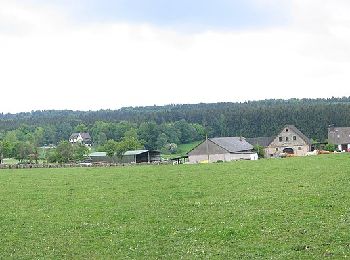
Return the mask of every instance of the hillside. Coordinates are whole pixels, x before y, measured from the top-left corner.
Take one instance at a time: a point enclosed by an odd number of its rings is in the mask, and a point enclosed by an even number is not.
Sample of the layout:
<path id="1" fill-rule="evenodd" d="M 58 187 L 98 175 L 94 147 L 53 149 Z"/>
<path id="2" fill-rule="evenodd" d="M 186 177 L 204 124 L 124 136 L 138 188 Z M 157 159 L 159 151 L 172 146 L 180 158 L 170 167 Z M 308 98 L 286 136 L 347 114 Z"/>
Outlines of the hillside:
<path id="1" fill-rule="evenodd" d="M 279 100 L 268 100 L 239 103 L 192 104 L 143 107 L 129 107 L 116 110 L 84 111 L 33 111 L 29 113 L 9 114 L 0 114 L 0 132 L 17 129 L 23 125 L 28 125 L 32 127 L 51 127 L 53 132 L 64 132 L 55 139 L 65 139 L 69 133 L 68 129 L 72 131 L 78 124 L 85 124 L 89 131 L 97 121 L 109 122 L 117 122 L 126 121 L 137 126 L 145 122 L 153 122 L 157 124 L 168 123 L 185 120 L 189 123 L 199 124 L 206 128 L 210 136 L 235 136 L 242 135 L 246 137 L 272 136 L 283 126 L 287 124 L 294 124 L 309 137 L 322 141 L 327 138 L 327 128 L 330 123 L 339 126 L 350 126 L 350 98 L 332 98 L 330 99 L 301 99 Z"/>

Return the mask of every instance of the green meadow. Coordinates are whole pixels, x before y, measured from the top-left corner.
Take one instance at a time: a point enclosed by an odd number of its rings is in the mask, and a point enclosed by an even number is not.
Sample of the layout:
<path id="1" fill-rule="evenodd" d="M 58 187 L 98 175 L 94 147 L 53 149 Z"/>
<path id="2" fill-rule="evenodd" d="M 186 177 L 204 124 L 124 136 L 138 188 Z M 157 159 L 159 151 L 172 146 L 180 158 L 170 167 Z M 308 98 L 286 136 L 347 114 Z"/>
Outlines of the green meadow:
<path id="1" fill-rule="evenodd" d="M 112 168 L 0 170 L 0 259 L 195 259 L 317 259 L 325 257 L 341 258 L 350 257 L 350 154 L 310 157 L 195 165 L 139 166 Z"/>

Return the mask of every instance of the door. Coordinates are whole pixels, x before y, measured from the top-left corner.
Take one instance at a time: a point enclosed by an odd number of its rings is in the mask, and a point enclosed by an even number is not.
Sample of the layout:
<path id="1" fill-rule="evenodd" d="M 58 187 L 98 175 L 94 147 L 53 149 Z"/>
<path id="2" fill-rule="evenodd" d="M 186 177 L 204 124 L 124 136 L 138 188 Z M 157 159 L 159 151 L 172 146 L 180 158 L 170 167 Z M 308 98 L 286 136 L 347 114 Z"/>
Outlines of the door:
<path id="1" fill-rule="evenodd" d="M 283 151 L 283 153 L 290 154 L 294 154 L 294 152 L 293 148 L 285 148 Z"/>

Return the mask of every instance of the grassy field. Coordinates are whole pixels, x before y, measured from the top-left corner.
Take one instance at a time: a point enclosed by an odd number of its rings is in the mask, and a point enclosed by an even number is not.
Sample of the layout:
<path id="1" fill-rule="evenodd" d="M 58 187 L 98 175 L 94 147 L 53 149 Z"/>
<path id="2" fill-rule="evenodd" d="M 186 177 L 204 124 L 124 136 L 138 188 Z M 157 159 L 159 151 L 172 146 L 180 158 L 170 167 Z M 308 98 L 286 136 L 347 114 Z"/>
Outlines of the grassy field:
<path id="1" fill-rule="evenodd" d="M 325 257 L 342 258 L 350 255 L 350 154 L 313 157 L 249 161 L 204 165 L 148 166 L 117 168 L 37 169 L 0 171 L 0 259 L 47 259 L 58 258 L 81 259 L 190 259 L 199 258 L 222 259 L 266 259 L 317 259 Z"/>

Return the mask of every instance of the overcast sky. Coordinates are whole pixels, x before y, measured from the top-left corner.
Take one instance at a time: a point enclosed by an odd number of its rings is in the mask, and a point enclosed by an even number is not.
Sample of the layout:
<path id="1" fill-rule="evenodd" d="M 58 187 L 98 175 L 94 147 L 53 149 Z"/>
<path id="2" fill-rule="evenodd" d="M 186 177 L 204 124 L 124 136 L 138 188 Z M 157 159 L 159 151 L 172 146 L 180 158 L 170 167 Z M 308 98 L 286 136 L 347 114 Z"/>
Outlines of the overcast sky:
<path id="1" fill-rule="evenodd" d="M 173 1 L 153 0 L 0 0 L 0 113 L 54 109 L 93 110 L 104 109 L 115 109 L 125 106 L 134 106 L 210 102 L 230 102 L 276 98 L 305 98 L 350 96 L 350 0 L 179 0 Z"/>

